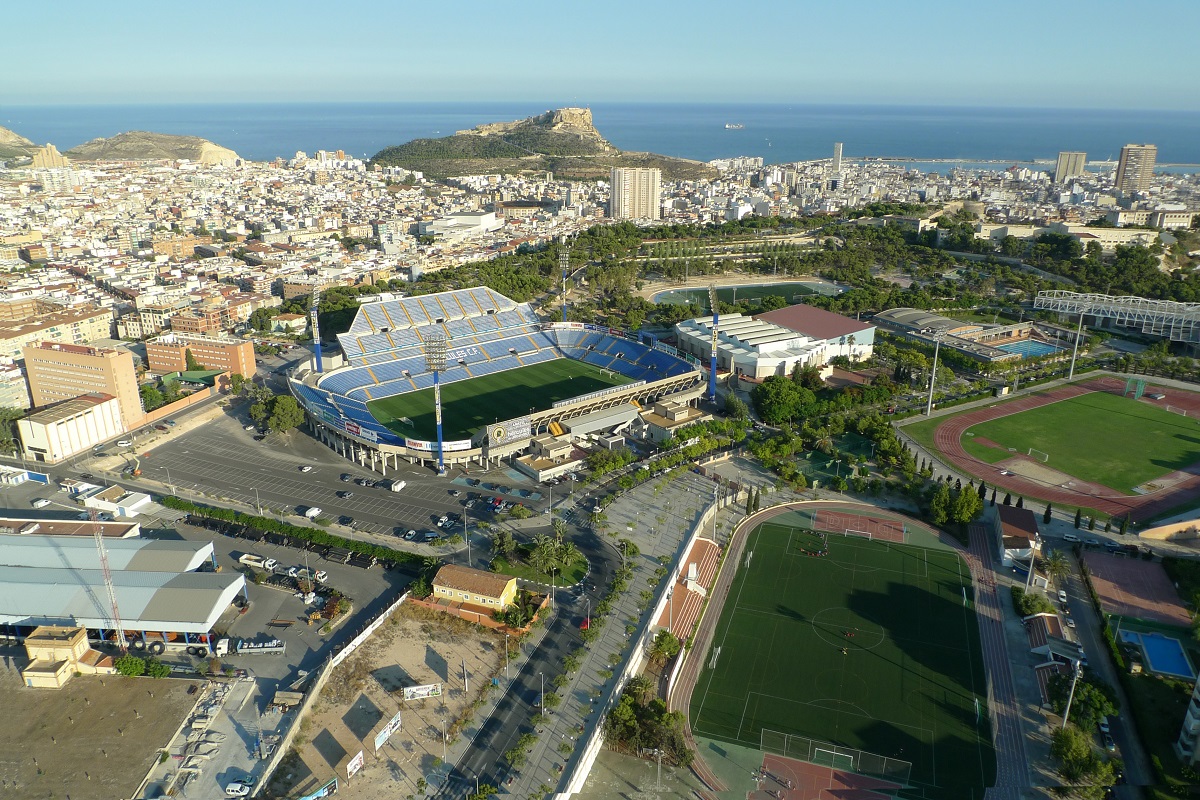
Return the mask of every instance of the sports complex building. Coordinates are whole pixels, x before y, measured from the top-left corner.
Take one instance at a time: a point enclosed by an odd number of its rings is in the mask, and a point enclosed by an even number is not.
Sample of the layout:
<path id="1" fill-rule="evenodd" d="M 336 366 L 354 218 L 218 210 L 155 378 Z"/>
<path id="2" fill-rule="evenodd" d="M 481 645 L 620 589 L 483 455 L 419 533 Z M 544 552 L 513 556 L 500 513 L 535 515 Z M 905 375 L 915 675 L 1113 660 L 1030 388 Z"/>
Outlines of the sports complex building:
<path id="1" fill-rule="evenodd" d="M 939 339 L 942 347 L 948 347 L 975 360 L 986 363 L 1006 362 L 1059 354 L 1073 346 L 1075 333 L 1069 330 L 1041 323 L 1023 322 L 1012 324 L 988 324 L 956 320 L 923 310 L 905 307 L 899 307 L 876 314 L 873 320 L 881 327 L 931 346 Z"/>
<path id="2" fill-rule="evenodd" d="M 530 308 L 483 286 L 434 294 L 368 303 L 360 307 L 348 331 L 338 335 L 345 364 L 325 373 L 302 367 L 288 381 L 292 392 L 306 410 L 315 434 L 343 455 L 384 474 L 401 463 L 438 463 L 433 373 L 427 365 L 427 341 L 446 341 L 446 368 L 440 371 L 444 464 L 489 464 L 527 449 L 535 436 L 575 437 L 633 420 L 644 406 L 660 401 L 691 404 L 703 395 L 703 374 L 696 360 L 652 339 L 642 341 L 623 331 L 587 323 L 541 323 Z"/>

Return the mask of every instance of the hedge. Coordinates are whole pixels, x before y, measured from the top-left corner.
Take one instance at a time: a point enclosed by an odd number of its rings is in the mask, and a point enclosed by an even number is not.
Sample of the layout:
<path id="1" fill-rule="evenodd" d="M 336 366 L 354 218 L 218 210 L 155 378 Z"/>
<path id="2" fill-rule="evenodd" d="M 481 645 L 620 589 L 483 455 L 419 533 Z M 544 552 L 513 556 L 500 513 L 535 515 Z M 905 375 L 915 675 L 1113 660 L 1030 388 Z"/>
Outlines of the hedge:
<path id="1" fill-rule="evenodd" d="M 198 504 L 173 496 L 166 496 L 161 499 L 161 504 L 169 508 L 198 516 L 231 522 L 266 532 L 281 534 L 317 545 L 341 548 L 356 553 L 374 557 L 381 561 L 418 564 L 423 560 L 420 555 L 343 537 L 320 530 L 298 526 L 275 519 L 247 514 L 229 509 Z"/>

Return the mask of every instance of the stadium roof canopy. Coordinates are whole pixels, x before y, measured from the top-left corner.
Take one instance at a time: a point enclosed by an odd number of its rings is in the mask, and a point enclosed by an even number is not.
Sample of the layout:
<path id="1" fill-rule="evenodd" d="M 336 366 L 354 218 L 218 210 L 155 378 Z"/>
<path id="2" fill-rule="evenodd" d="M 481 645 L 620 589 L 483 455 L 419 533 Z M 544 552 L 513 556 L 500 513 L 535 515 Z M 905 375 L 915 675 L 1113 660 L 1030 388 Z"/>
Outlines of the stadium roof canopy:
<path id="1" fill-rule="evenodd" d="M 125 570 L 133 572 L 190 572 L 198 569 L 212 558 L 213 548 L 212 543 L 175 540 L 157 540 L 132 538 L 105 540 L 110 568 L 115 571 Z M 52 568 L 68 570 L 100 569 L 100 562 L 95 540 L 89 537 L 22 535 L 0 535 L 0 565 L 14 567 Z"/>
<path id="2" fill-rule="evenodd" d="M 244 576 L 238 573 L 184 572 L 138 572 L 113 570 L 112 578 L 123 629 L 186 633 L 208 633 L 245 584 Z M 47 625 L 74 625 L 98 629 L 112 629 L 114 623 L 103 575 L 99 569 L 83 569 L 0 566 L 0 623 L 28 626 Z"/>

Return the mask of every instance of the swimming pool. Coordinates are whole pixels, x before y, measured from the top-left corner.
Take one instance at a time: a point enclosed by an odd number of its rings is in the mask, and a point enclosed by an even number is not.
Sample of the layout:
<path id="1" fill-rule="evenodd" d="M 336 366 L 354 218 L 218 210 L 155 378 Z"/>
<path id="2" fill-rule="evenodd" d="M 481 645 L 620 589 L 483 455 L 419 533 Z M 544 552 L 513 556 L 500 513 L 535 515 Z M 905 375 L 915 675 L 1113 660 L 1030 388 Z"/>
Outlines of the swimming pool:
<path id="1" fill-rule="evenodd" d="M 1020 355 L 1024 358 L 1035 358 L 1054 354 L 1059 352 L 1060 348 L 1054 346 L 1043 342 L 1032 340 L 1026 340 L 997 346 L 997 348 L 1006 352 L 1015 353 Z"/>
<path id="2" fill-rule="evenodd" d="M 1132 631 L 1121 631 L 1121 637 L 1123 641 L 1140 645 L 1145 656 L 1147 668 L 1155 673 L 1188 679 L 1195 678 L 1195 673 L 1179 640 L 1157 633 L 1140 633 Z"/>

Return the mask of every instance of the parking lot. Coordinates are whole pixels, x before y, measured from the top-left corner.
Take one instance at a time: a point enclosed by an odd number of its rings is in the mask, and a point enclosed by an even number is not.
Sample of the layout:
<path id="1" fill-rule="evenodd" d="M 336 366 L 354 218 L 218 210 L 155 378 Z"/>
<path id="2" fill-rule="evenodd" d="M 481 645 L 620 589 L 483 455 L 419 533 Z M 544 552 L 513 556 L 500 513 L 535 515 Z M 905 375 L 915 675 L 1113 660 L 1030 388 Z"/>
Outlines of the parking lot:
<path id="1" fill-rule="evenodd" d="M 256 440 L 257 431 L 244 430 L 249 421 L 243 405 L 198 428 L 167 438 L 146 451 L 139 463 L 143 479 L 150 479 L 167 491 L 188 494 L 201 493 L 263 509 L 264 514 L 300 515 L 307 507 L 320 507 L 322 517 L 335 522 L 348 517 L 354 529 L 390 536 L 397 530 L 434 530 L 437 519 L 449 512 L 466 513 L 464 506 L 470 492 L 483 492 L 482 488 L 469 487 L 463 474 L 440 479 L 424 468 L 390 470 L 387 478 L 405 481 L 407 485 L 399 492 L 353 484 L 353 478 L 379 479 L 383 477 L 344 458 L 300 430 Z M 497 483 L 497 491 L 535 508 L 545 503 L 532 481 L 504 472 L 471 476 Z M 480 505 L 470 512 L 474 518 L 485 519 L 487 514 Z"/>

